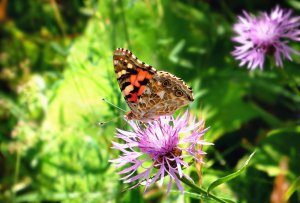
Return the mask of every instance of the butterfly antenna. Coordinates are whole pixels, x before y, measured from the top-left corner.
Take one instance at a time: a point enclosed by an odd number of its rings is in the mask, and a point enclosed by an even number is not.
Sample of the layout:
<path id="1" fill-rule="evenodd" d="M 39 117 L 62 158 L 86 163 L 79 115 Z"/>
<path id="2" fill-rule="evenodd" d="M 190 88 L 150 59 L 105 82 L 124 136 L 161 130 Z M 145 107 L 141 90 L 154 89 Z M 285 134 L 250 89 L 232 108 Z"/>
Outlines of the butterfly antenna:
<path id="1" fill-rule="evenodd" d="M 108 121 L 103 122 L 99 122 L 96 124 L 100 127 L 110 122 L 112 122 L 123 116 L 124 115 L 120 115 L 120 116 L 115 117 L 112 119 Z"/>
<path id="2" fill-rule="evenodd" d="M 101 100 L 116 108 L 124 112 L 127 112 L 125 110 L 115 105 L 104 98 L 101 98 Z"/>
<path id="3" fill-rule="evenodd" d="M 96 124 L 100 127 L 110 122 L 115 121 L 119 118 L 125 115 L 121 115 L 116 117 L 115 117 L 112 119 L 108 121 L 100 122 L 99 122 Z M 125 110 L 115 105 L 109 101 L 104 98 L 101 98 L 101 100 L 105 102 L 114 107 L 123 112 L 127 112 Z"/>

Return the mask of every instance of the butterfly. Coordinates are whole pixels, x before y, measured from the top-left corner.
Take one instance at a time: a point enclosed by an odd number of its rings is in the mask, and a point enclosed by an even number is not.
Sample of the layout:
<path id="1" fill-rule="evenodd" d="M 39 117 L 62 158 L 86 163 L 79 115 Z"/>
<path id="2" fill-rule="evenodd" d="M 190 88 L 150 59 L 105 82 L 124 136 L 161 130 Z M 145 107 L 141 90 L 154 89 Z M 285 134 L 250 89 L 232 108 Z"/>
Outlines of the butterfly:
<path id="1" fill-rule="evenodd" d="M 156 119 L 161 116 L 171 115 L 178 109 L 190 103 L 194 100 L 192 90 L 192 88 L 187 86 L 183 81 L 183 80 L 165 71 L 158 71 L 150 65 L 147 64 L 141 61 L 129 50 L 122 48 L 117 48 L 114 53 L 113 58 L 114 68 L 117 80 L 123 96 L 131 111 L 125 114 L 125 118 L 129 120 L 136 120 L 146 122 Z"/>

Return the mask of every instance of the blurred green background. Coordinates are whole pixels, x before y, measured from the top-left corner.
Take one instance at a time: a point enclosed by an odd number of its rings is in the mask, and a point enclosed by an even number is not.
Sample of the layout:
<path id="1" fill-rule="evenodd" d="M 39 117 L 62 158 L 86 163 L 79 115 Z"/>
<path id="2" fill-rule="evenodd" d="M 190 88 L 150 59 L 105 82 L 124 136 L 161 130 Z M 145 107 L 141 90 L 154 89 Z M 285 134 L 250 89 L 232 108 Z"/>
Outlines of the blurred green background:
<path id="1" fill-rule="evenodd" d="M 131 203 L 146 202 L 214 202 L 207 199 L 200 199 L 187 194 L 181 195 L 175 187 L 169 195 L 165 195 L 166 187 L 153 186 L 144 194 L 142 186 L 132 190 L 122 191 L 129 186 L 121 182 L 115 168 L 107 161 L 117 157 L 119 152 L 110 148 L 117 127 L 125 129 L 127 124 L 121 119 L 123 113 L 101 101 L 103 97 L 122 108 L 127 108 L 119 89 L 113 70 L 112 55 L 116 47 L 128 48 L 139 58 L 157 69 L 171 72 L 193 87 L 195 100 L 189 107 L 193 114 L 204 118 L 210 129 L 204 139 L 213 142 L 214 146 L 204 148 L 207 153 L 202 170 L 202 187 L 206 188 L 212 182 L 239 169 L 251 152 L 257 150 L 247 170 L 235 179 L 220 186 L 211 192 L 216 195 L 237 202 L 285 202 L 275 200 L 270 197 L 276 194 L 281 201 L 286 194 L 290 202 L 300 202 L 300 97 L 295 90 L 299 90 L 300 78 L 300 56 L 293 56 L 294 62 L 284 61 L 284 69 L 271 68 L 268 59 L 263 71 L 258 70 L 250 72 L 244 67 L 240 68 L 231 55 L 234 45 L 231 41 L 233 34 L 231 29 L 239 14 L 244 10 L 254 13 L 261 11 L 269 11 L 277 5 L 294 10 L 294 15 L 300 15 L 300 2 L 295 0 L 281 1 L 259 0 L 189 0 L 183 1 L 173 0 L 114 0 L 110 1 L 90 0 L 0 0 L 0 202 L 127 202 Z M 186 173 L 190 175 L 199 183 L 196 169 L 193 165 Z M 97 123 L 110 120 L 118 116 L 120 118 L 101 126 Z M 294 43 L 292 47 L 300 52 L 300 44 Z"/>

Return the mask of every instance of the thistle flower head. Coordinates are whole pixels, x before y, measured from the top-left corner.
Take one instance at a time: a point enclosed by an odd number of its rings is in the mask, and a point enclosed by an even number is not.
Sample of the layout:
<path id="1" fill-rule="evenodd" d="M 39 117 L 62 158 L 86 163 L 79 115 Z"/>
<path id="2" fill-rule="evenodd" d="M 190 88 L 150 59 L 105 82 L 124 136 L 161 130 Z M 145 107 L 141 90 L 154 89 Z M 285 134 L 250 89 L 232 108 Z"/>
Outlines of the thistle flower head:
<path id="1" fill-rule="evenodd" d="M 258 67 L 262 70 L 266 54 L 274 56 L 276 65 L 282 67 L 283 65 L 282 58 L 287 58 L 288 60 L 292 60 L 290 53 L 299 54 L 297 51 L 288 46 L 288 41 L 300 41 L 300 31 L 299 27 L 300 23 L 300 17 L 291 17 L 293 11 L 289 10 L 283 10 L 278 6 L 269 13 L 263 12 L 258 16 L 254 16 L 245 12 L 243 16 L 238 16 L 238 22 L 234 25 L 233 29 L 236 35 L 233 39 L 233 41 L 239 44 L 232 53 L 235 58 L 240 61 L 240 67 L 248 63 L 248 68 L 253 69 Z"/>
<path id="2" fill-rule="evenodd" d="M 144 125 L 139 124 L 132 121 L 128 121 L 133 130 L 127 131 L 117 129 L 117 138 L 123 140 L 123 144 L 113 142 L 113 148 L 121 151 L 122 155 L 118 158 L 110 161 L 115 164 L 117 168 L 122 167 L 129 164 L 130 166 L 119 172 L 119 174 L 127 174 L 122 178 L 126 184 L 127 183 L 138 182 L 131 188 L 135 187 L 143 182 L 145 183 L 145 190 L 152 184 L 158 180 L 162 183 L 165 176 L 169 176 L 168 193 L 171 188 L 173 180 L 182 193 L 183 189 L 178 177 L 185 177 L 192 181 L 192 179 L 187 175 L 183 173 L 183 168 L 188 168 L 189 164 L 185 161 L 187 160 L 191 161 L 193 159 L 203 163 L 200 155 L 206 154 L 196 146 L 210 144 L 201 139 L 207 129 L 204 129 L 204 121 L 196 122 L 195 118 L 191 116 L 187 112 L 182 116 L 175 118 L 171 116 L 161 117 Z"/>

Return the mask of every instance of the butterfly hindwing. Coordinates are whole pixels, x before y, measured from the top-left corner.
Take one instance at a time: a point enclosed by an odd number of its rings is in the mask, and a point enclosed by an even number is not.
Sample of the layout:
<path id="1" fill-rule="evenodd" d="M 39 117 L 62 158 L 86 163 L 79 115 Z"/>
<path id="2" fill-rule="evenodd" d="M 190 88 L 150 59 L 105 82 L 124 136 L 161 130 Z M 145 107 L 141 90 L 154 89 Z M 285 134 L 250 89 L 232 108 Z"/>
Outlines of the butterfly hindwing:
<path id="1" fill-rule="evenodd" d="M 191 88 L 186 85 L 181 79 L 167 72 L 163 71 L 158 71 L 150 82 L 149 85 L 149 90 L 145 91 L 145 94 L 142 95 L 139 102 L 140 107 L 144 113 L 143 116 L 145 117 L 156 118 L 160 116 L 167 115 L 172 115 L 177 109 L 190 103 L 194 100 Z"/>

